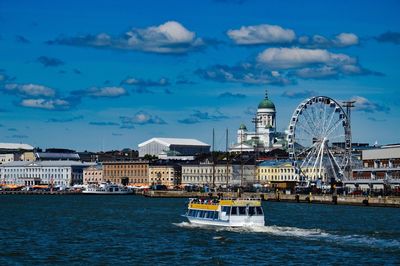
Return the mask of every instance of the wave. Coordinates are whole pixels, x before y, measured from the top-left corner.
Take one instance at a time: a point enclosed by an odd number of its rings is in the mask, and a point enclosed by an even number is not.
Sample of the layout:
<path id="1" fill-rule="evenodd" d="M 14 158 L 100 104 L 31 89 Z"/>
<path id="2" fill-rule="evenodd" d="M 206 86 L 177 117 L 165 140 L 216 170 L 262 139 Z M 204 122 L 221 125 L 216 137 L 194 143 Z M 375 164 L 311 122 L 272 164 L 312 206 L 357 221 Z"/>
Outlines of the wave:
<path id="1" fill-rule="evenodd" d="M 376 248 L 389 248 L 400 249 L 400 241 L 393 239 L 381 239 L 364 235 L 344 235 L 329 233 L 323 230 L 315 228 L 309 229 L 293 227 L 285 227 L 273 225 L 269 226 L 233 227 L 220 227 L 205 225 L 198 225 L 187 222 L 183 222 L 179 223 L 175 223 L 176 226 L 186 228 L 198 228 L 211 230 L 215 230 L 216 232 L 220 232 L 224 231 L 240 233 L 258 233 L 276 236 L 289 237 L 330 242 L 337 244 L 342 244 L 362 246 L 368 246 Z"/>

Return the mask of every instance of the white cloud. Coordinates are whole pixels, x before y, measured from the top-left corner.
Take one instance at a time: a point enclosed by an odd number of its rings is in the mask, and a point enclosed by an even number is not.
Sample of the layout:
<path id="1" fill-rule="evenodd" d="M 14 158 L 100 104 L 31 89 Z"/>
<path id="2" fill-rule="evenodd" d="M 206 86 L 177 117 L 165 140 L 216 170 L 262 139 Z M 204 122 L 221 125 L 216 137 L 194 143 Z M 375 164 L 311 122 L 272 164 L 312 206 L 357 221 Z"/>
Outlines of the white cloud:
<path id="1" fill-rule="evenodd" d="M 372 102 L 366 98 L 361 96 L 353 96 L 351 100 L 355 101 L 355 110 L 364 112 L 369 113 L 380 112 L 389 113 L 390 111 L 390 107 L 373 102 Z"/>
<path id="2" fill-rule="evenodd" d="M 359 43 L 359 39 L 358 36 L 352 33 L 342 33 L 338 35 L 335 37 L 334 42 L 337 46 L 344 47 L 349 46 L 356 45 Z"/>
<path id="3" fill-rule="evenodd" d="M 99 88 L 95 87 L 92 87 L 85 91 L 84 92 L 85 96 L 96 97 L 119 97 L 127 94 L 127 92 L 124 88 L 120 87 L 103 87 Z"/>
<path id="4" fill-rule="evenodd" d="M 237 30 L 228 30 L 227 35 L 237 44 L 243 45 L 260 44 L 275 44 L 290 43 L 294 41 L 296 37 L 295 32 L 290 29 L 285 29 L 277 25 L 261 24 L 263 25 L 247 26 L 243 26 Z"/>
<path id="5" fill-rule="evenodd" d="M 49 44 L 55 44 L 77 46 L 82 46 L 108 48 L 116 49 L 133 50 L 158 53 L 167 53 L 174 54 L 185 53 L 203 47 L 205 44 L 201 38 L 197 38 L 195 33 L 184 27 L 181 23 L 174 21 L 170 21 L 157 26 L 152 26 L 145 28 L 134 28 L 126 32 L 120 36 L 112 36 L 106 33 L 102 33 L 95 35 L 90 34 L 76 37 L 62 37 L 46 42 Z"/>
<path id="6" fill-rule="evenodd" d="M 67 100 L 59 99 L 51 99 L 53 100 L 45 99 L 23 99 L 20 104 L 22 106 L 26 107 L 43 109 L 52 110 L 63 110 L 68 109 L 70 108 L 70 104 Z"/>
<path id="7" fill-rule="evenodd" d="M 6 84 L 4 87 L 5 91 L 11 93 L 19 94 L 23 96 L 45 97 L 54 97 L 56 93 L 54 89 L 45 86 L 34 84 L 23 84 L 9 83 L 11 84 Z"/>
<path id="8" fill-rule="evenodd" d="M 121 125 L 122 124 L 124 128 L 128 128 L 136 124 L 142 125 L 151 124 L 157 124 L 161 125 L 163 124 L 167 124 L 163 119 L 158 116 L 150 114 L 144 111 L 139 111 L 132 117 L 122 116 L 120 117 L 121 121 Z"/>
<path id="9" fill-rule="evenodd" d="M 344 54 L 337 54 L 331 53 L 326 50 L 322 49 L 306 49 L 296 47 L 292 48 L 269 48 L 265 50 L 256 57 L 258 62 L 271 68 L 282 69 L 298 68 L 310 65 L 319 64 L 337 65 L 348 64 L 352 64 L 356 63 L 356 60 Z"/>

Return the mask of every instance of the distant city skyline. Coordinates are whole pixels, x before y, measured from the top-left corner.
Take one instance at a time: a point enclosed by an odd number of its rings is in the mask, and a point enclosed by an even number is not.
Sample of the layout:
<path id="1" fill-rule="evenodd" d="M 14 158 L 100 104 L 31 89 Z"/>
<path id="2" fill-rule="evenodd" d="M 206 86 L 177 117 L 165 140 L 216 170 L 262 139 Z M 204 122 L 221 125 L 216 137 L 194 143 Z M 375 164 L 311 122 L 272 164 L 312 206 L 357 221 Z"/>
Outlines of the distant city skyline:
<path id="1" fill-rule="evenodd" d="M 5 0 L 0 3 L 0 123 L 0 142 L 21 142 L 45 149 L 55 147 L 95 151 L 128 148 L 137 149 L 137 144 L 154 137 L 194 138 L 211 144 L 213 127 L 216 133 L 216 149 L 225 150 L 225 129 L 229 129 L 229 144 L 234 143 L 239 126 L 243 123 L 250 129 L 255 126 L 250 122 L 266 90 L 276 107 L 277 131 L 284 131 L 296 106 L 309 96 L 324 95 L 340 101 L 352 99 L 357 102 L 352 114 L 353 141 L 383 144 L 399 142 L 400 122 L 399 94 L 400 74 L 400 22 L 398 1 L 305 1 L 217 0 L 191 2 L 177 1 L 55 1 L 15 1 Z"/>

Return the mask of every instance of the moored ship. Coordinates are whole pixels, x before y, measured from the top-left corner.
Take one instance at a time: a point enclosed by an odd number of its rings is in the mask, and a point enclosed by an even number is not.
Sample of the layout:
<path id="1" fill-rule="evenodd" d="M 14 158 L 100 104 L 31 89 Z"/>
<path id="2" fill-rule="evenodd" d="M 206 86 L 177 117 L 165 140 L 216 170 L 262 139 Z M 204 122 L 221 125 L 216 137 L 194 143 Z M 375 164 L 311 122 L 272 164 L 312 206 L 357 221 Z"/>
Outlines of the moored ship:
<path id="1" fill-rule="evenodd" d="M 262 208 L 260 199 L 244 199 L 239 198 L 235 199 L 190 199 L 187 212 L 184 216 L 193 224 L 219 226 L 228 226 L 232 227 L 251 226 L 264 226 L 265 223 L 264 218 L 264 213 Z"/>
<path id="2" fill-rule="evenodd" d="M 110 183 L 103 183 L 97 186 L 92 185 L 87 187 L 86 189 L 82 191 L 83 194 L 87 194 L 106 195 L 121 195 L 132 194 L 133 192 L 131 189 L 114 184 Z"/>

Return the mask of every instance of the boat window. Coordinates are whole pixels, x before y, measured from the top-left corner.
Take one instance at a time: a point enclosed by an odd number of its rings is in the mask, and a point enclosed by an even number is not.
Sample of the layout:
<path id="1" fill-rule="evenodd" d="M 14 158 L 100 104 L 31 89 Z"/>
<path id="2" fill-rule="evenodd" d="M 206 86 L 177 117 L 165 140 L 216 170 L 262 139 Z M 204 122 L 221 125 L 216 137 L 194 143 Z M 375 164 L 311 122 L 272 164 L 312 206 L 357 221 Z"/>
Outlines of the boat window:
<path id="1" fill-rule="evenodd" d="M 206 215 L 205 218 L 211 219 L 213 215 L 211 211 L 206 211 Z"/>
<path id="2" fill-rule="evenodd" d="M 232 207 L 231 210 L 231 215 L 238 215 L 237 212 L 237 207 Z"/>
<path id="3" fill-rule="evenodd" d="M 248 210 L 248 215 L 251 216 L 255 215 L 256 214 L 255 207 L 251 207 L 251 205 Z"/>
<path id="4" fill-rule="evenodd" d="M 216 211 L 214 211 L 214 214 L 213 219 L 218 219 L 218 212 Z"/>
<path id="5" fill-rule="evenodd" d="M 262 207 L 256 207 L 257 216 L 258 215 L 263 215 L 263 212 Z"/>
<path id="6" fill-rule="evenodd" d="M 200 211 L 200 213 L 199 217 L 204 218 L 205 216 L 205 211 Z"/>
<path id="7" fill-rule="evenodd" d="M 246 215 L 246 207 L 238 207 L 239 209 L 239 215 Z"/>
<path id="8" fill-rule="evenodd" d="M 189 210 L 188 216 L 195 216 L 194 213 L 195 215 L 195 211 L 193 210 Z"/>
<path id="9" fill-rule="evenodd" d="M 223 206 L 222 208 L 222 212 L 226 212 L 228 215 L 230 213 L 231 207 L 229 206 Z"/>

